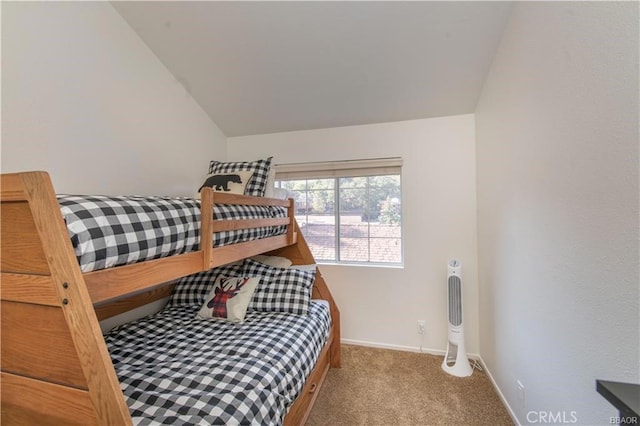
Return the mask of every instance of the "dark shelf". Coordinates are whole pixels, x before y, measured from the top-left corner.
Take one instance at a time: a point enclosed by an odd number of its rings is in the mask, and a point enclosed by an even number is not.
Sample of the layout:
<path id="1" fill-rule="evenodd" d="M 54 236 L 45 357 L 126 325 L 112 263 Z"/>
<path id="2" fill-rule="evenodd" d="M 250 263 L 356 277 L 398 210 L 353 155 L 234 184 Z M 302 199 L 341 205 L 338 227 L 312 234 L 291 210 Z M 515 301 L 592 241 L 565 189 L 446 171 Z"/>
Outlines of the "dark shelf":
<path id="1" fill-rule="evenodd" d="M 640 415 L 640 385 L 627 383 L 600 380 L 596 380 L 596 390 L 615 407 L 619 410 L 620 416 L 620 422 L 626 424 L 633 423 L 638 424 L 638 418 Z"/>

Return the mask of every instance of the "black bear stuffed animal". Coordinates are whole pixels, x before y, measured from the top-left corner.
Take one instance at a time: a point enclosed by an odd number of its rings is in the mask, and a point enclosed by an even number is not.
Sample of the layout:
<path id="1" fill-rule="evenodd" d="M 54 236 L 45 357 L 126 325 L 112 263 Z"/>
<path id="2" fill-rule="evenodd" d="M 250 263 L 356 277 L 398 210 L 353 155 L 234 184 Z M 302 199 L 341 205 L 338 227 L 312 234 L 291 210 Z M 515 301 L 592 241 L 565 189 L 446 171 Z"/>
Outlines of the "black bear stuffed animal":
<path id="1" fill-rule="evenodd" d="M 210 176 L 199 189 L 198 192 L 199 192 L 205 187 L 211 187 L 218 191 L 230 191 L 228 186 L 230 182 L 235 183 L 241 184 L 243 183 L 240 176 L 236 174 L 227 174 L 225 175 L 218 175 Z"/>

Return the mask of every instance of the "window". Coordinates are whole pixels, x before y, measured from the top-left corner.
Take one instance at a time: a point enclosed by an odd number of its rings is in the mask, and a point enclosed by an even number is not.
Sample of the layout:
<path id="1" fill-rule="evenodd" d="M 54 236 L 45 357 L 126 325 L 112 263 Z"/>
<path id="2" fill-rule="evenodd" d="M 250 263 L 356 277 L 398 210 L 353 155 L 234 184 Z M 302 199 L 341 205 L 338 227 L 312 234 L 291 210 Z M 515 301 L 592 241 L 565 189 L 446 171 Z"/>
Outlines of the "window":
<path id="1" fill-rule="evenodd" d="M 381 264 L 398 265 L 402 263 L 401 189 L 400 167 L 372 167 L 369 161 L 331 163 L 332 168 L 324 167 L 327 163 L 306 163 L 302 165 L 277 166 L 276 171 L 276 186 L 286 189 L 295 200 L 295 211 L 296 219 L 315 258 L 320 262 Z M 353 167 L 364 163 L 367 167 Z M 285 166 L 288 171 L 282 171 Z"/>

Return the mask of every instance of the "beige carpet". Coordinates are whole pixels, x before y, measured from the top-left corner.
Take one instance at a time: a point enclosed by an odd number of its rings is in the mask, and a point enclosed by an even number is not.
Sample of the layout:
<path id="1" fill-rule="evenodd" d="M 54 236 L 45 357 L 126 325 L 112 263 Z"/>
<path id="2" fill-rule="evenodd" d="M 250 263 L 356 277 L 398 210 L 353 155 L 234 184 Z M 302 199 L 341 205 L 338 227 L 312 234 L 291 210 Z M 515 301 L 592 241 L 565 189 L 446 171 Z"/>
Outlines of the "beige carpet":
<path id="1" fill-rule="evenodd" d="M 477 370 L 468 378 L 456 378 L 441 370 L 442 357 L 424 354 L 346 345 L 342 345 L 342 368 L 330 370 L 306 426 L 332 425 L 379 425 L 408 426 L 431 425 L 513 425 L 510 417 L 485 373 Z"/>

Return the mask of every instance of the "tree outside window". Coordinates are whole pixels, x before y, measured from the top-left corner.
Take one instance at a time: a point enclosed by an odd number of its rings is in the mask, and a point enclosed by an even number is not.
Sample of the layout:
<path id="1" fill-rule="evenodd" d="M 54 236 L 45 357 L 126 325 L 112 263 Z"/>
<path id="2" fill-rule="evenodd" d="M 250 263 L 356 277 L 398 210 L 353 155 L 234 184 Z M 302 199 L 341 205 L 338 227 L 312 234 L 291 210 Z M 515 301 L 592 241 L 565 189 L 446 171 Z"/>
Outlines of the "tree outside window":
<path id="1" fill-rule="evenodd" d="M 296 219 L 314 256 L 318 261 L 344 263 L 389 264 L 397 265 L 402 263 L 402 227 L 400 174 L 390 175 L 344 177 L 313 179 L 281 180 L 277 182 L 278 186 L 288 190 L 296 204 Z"/>

